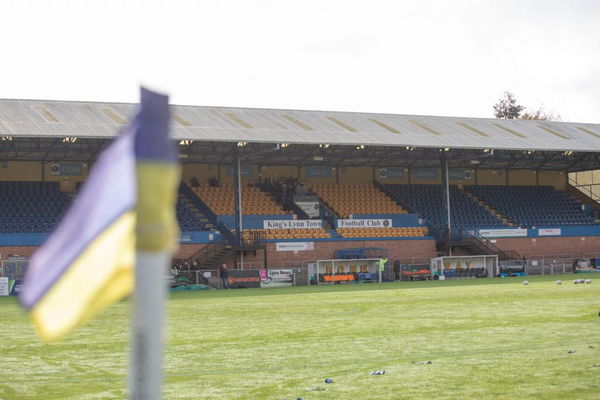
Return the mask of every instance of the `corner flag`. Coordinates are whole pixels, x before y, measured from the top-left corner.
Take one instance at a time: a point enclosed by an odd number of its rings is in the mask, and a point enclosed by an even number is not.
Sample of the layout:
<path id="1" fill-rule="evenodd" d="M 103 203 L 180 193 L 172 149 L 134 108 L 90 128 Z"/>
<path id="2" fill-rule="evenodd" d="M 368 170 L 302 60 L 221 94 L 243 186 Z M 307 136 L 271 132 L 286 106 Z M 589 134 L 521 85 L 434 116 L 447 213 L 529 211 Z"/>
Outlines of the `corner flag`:
<path id="1" fill-rule="evenodd" d="M 44 244 L 34 253 L 27 269 L 20 303 L 31 311 L 32 319 L 40 337 L 49 341 L 61 339 L 105 307 L 131 293 L 134 285 L 134 268 L 137 249 L 149 251 L 172 251 L 178 229 L 175 214 L 175 204 L 180 174 L 174 143 L 168 139 L 169 114 L 168 97 L 142 88 L 139 112 L 120 135 L 102 152 L 81 191 L 66 215 Z"/>

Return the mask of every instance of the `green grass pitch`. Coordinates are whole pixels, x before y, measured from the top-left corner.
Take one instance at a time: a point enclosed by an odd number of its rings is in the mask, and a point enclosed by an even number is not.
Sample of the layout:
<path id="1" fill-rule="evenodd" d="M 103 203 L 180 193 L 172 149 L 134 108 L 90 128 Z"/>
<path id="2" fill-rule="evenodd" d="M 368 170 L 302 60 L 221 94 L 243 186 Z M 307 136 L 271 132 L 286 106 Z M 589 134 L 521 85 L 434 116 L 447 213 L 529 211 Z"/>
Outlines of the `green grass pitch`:
<path id="1" fill-rule="evenodd" d="M 414 282 L 176 293 L 170 295 L 164 369 L 163 399 L 172 399 L 461 399 L 599 399 L 600 392 L 600 274 L 527 277 L 529 285 L 521 285 L 523 278 Z M 126 399 L 130 301 L 120 301 L 61 343 L 43 344 L 36 338 L 27 316 L 18 306 L 14 298 L 0 298 L 2 366 L 0 372 L 0 399 Z M 574 278 L 592 278 L 592 284 L 572 284 Z M 370 371 L 384 369 L 385 375 L 371 376 Z M 330 385 L 323 382 L 326 378 L 334 380 Z"/>

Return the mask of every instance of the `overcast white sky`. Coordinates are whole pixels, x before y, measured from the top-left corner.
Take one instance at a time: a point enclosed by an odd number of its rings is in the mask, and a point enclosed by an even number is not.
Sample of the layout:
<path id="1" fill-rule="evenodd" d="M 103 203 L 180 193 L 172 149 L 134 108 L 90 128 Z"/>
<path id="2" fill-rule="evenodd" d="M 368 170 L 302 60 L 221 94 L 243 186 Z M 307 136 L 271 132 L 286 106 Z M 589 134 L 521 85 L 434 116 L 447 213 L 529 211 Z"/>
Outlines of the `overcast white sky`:
<path id="1" fill-rule="evenodd" d="M 493 117 L 492 106 L 506 89 L 513 92 L 520 104 L 534 108 L 542 105 L 559 113 L 565 121 L 600 122 L 600 0 L 509 0 L 439 1 L 309 0 L 127 1 L 3 0 L 0 4 L 0 34 L 2 38 L 0 70 L 0 98 L 18 98 L 136 102 L 140 82 L 169 92 L 173 104 L 354 111 L 408 114 Z"/>

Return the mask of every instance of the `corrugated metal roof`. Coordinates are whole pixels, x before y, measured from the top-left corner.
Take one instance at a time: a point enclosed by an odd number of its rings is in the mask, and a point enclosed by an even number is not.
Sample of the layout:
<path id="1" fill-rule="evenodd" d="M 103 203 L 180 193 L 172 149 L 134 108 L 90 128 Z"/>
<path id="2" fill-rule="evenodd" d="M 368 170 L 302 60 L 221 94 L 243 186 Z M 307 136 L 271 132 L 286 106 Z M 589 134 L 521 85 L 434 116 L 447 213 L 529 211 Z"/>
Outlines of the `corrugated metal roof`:
<path id="1" fill-rule="evenodd" d="M 189 106 L 172 106 L 173 117 L 173 137 L 180 140 L 235 142 L 239 141 L 272 143 L 352 145 L 429 147 L 436 148 L 483 148 L 517 150 L 540 150 L 557 151 L 568 150 L 590 152 L 600 151 L 600 124 L 515 120 L 339 112 Z M 0 99 L 0 135 L 19 137 L 57 137 L 108 138 L 115 135 L 135 109 L 136 104 L 32 100 L 14 100 Z"/>

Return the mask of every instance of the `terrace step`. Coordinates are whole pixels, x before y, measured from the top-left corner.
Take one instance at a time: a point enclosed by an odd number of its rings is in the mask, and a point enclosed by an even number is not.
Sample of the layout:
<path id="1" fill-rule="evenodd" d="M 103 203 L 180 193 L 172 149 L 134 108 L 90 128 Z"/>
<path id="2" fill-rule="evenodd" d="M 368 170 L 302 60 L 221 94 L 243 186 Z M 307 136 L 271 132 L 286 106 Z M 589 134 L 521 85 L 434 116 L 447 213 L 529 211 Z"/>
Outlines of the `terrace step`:
<path id="1" fill-rule="evenodd" d="M 468 191 L 463 188 L 460 188 L 469 198 L 480 205 L 497 218 L 507 225 L 512 227 L 516 224 L 512 221 L 487 203 L 480 199 L 472 193 Z"/>

